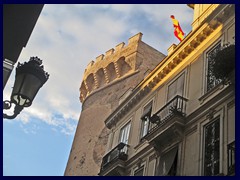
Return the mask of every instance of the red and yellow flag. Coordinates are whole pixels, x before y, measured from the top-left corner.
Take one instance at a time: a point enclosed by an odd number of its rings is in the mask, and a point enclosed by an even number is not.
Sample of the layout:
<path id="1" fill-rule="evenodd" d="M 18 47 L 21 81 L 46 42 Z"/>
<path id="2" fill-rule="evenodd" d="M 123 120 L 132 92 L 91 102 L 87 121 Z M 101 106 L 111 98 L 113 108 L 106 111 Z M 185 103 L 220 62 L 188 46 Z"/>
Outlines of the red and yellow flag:
<path id="1" fill-rule="evenodd" d="M 179 23 L 178 20 L 177 21 L 173 15 L 170 16 L 172 19 L 174 30 L 174 34 L 181 42 L 184 38 L 184 32 L 183 32 Z"/>

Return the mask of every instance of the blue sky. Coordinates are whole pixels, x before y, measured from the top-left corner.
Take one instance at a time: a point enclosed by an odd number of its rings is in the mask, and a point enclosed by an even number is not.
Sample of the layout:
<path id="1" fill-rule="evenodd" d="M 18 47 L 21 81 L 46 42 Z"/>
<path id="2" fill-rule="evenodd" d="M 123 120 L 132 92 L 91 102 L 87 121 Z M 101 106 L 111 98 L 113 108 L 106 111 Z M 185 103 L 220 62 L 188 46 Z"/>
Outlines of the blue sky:
<path id="1" fill-rule="evenodd" d="M 41 14 L 33 31 L 27 45 L 23 50 L 18 61 L 22 63 L 29 60 L 30 57 L 37 56 L 43 60 L 44 68 L 50 75 L 49 79 L 36 96 L 31 107 L 24 109 L 15 120 L 3 120 L 3 175 L 8 176 L 22 175 L 43 176 L 48 175 L 63 176 L 68 158 L 81 110 L 81 104 L 79 100 L 79 90 L 85 67 L 92 60 L 122 42 L 127 43 L 128 39 L 139 32 L 143 33 L 143 41 L 166 55 L 168 47 L 173 43 L 178 44 L 178 39 L 174 37 L 172 23 L 170 17 L 173 14 L 179 21 L 184 32 L 187 34 L 191 31 L 191 25 L 193 17 L 193 10 L 189 8 L 186 4 L 171 5 L 157 4 L 132 4 L 110 5 L 106 4 L 98 5 L 86 5 L 88 4 L 75 5 L 45 4 Z M 15 68 L 3 92 L 3 99 L 6 100 L 10 98 L 11 88 L 14 82 Z"/>

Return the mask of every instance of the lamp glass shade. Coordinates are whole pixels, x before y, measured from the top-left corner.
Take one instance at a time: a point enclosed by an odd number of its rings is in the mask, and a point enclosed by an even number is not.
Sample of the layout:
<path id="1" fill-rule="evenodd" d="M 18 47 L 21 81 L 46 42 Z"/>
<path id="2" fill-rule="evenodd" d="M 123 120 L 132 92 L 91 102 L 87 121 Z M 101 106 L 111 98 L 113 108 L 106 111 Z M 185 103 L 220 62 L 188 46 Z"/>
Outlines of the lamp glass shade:
<path id="1" fill-rule="evenodd" d="M 42 85 L 41 81 L 35 76 L 31 74 L 20 74 L 16 76 L 15 82 L 12 93 L 12 101 L 16 104 L 26 107 L 30 106 L 31 105 L 34 98 Z"/>
<path id="2" fill-rule="evenodd" d="M 24 107 L 28 107 L 31 106 L 32 102 L 34 99 L 39 90 L 47 80 L 49 76 L 43 69 L 44 68 L 39 65 L 41 65 L 41 61 L 37 58 L 31 58 L 29 62 L 28 63 L 20 64 L 20 62 L 18 66 L 16 69 L 16 74 L 15 79 L 14 86 L 12 91 L 11 100 L 14 104 L 19 105 Z"/>

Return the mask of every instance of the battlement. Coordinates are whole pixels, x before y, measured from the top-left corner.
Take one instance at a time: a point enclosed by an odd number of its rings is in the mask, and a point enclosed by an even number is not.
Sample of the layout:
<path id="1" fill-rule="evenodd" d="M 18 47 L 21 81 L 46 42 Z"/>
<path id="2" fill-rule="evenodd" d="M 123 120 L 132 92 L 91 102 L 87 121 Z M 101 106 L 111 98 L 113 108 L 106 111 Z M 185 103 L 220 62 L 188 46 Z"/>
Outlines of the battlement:
<path id="1" fill-rule="evenodd" d="M 84 76 L 83 79 L 85 79 L 90 73 L 96 69 L 96 63 L 97 65 L 100 60 L 102 64 L 103 63 L 105 63 L 101 61 L 108 60 L 114 56 L 114 61 L 116 57 L 121 54 L 121 55 L 125 55 L 127 54 L 123 52 L 127 51 L 125 50 L 128 49 L 134 44 L 136 44 L 142 40 L 142 34 L 141 32 L 133 36 L 128 39 L 128 44 L 126 47 L 124 42 L 122 42 L 115 46 L 115 48 L 112 48 L 105 52 L 105 54 L 102 54 L 96 57 L 95 61 L 92 60 L 87 66 L 85 70 Z"/>
<path id="2" fill-rule="evenodd" d="M 85 70 L 82 83 L 80 89 L 81 92 L 80 97 L 81 102 L 93 91 L 113 81 L 131 73 L 135 72 L 136 68 L 136 62 L 133 56 L 134 53 L 137 52 L 138 46 L 141 41 L 142 37 L 142 33 L 138 33 L 128 39 L 128 43 L 126 46 L 124 42 L 120 43 L 113 48 L 110 49 L 103 54 L 96 57 L 95 61 L 90 61 Z"/>

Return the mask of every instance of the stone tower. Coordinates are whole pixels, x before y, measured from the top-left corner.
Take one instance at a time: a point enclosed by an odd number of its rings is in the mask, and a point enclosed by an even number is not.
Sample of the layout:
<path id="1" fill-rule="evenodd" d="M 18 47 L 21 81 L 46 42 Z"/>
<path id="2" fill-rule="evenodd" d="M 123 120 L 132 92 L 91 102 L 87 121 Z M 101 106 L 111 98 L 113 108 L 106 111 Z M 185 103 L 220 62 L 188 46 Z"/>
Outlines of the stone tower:
<path id="1" fill-rule="evenodd" d="M 166 56 L 142 41 L 142 33 L 139 33 L 128 39 L 128 45 L 125 46 L 123 42 L 117 45 L 116 47 L 109 50 L 103 55 L 98 56 L 95 61 L 91 61 L 88 65 L 85 71 L 80 89 L 80 100 L 82 103 L 82 110 L 75 135 L 64 175 L 69 176 L 93 176 L 98 175 L 100 168 L 102 158 L 105 152 L 109 131 L 105 126 L 104 121 L 116 108 L 136 85 L 142 81 L 146 74 L 152 70 L 152 69 Z"/>

